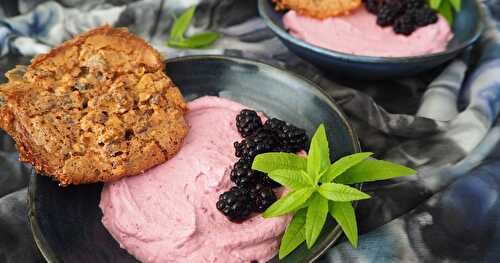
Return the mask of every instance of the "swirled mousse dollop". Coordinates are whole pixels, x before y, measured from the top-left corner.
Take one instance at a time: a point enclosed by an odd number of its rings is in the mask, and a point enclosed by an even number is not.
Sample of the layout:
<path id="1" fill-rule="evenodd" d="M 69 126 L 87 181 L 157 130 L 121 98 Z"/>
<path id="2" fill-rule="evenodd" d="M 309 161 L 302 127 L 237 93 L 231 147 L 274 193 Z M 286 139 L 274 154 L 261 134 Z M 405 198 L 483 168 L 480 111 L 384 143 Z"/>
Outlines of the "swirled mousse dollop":
<path id="1" fill-rule="evenodd" d="M 285 26 L 293 36 L 304 41 L 317 46 L 335 51 L 357 55 L 385 57 L 401 57 L 416 56 L 440 52 L 445 50 L 448 43 L 453 37 L 449 23 L 440 15 L 438 15 L 438 21 L 433 24 L 419 28 L 409 36 L 401 35 L 395 33 L 392 27 L 380 27 L 376 22 L 377 17 L 373 14 L 369 13 L 363 5 L 351 14 L 345 16 L 333 17 L 322 20 L 302 16 L 293 10 L 286 13 L 283 18 L 283 22 Z"/>
<path id="2" fill-rule="evenodd" d="M 233 142 L 242 139 L 237 130 L 235 123 L 235 117 L 245 106 L 229 100 L 215 97 L 203 97 L 188 103 L 188 112 L 185 117 L 190 129 L 179 152 L 170 160 L 138 176 L 124 178 L 118 181 L 105 184 L 101 194 L 100 207 L 103 213 L 102 223 L 119 244 L 123 248 L 142 262 L 229 262 L 250 262 L 254 260 L 263 263 L 276 255 L 281 237 L 290 219 L 289 216 L 267 219 L 257 215 L 241 223 L 233 223 L 218 211 L 215 205 L 220 194 L 228 190 L 232 185 L 229 175 L 233 164 L 237 160 L 234 154 Z"/>

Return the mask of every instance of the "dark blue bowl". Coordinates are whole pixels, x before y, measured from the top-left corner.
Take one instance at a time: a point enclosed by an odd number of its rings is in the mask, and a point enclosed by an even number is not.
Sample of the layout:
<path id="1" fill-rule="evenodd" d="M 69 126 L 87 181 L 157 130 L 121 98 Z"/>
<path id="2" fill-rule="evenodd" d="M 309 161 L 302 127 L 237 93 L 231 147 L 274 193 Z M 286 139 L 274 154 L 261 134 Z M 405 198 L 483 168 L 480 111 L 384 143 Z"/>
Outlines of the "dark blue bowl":
<path id="1" fill-rule="evenodd" d="M 407 76 L 414 75 L 433 68 L 446 62 L 454 58 L 463 50 L 474 43 L 479 37 L 483 28 L 481 21 L 480 8 L 479 3 L 475 0 L 462 0 L 462 8 L 460 12 L 455 14 L 455 19 L 452 28 L 454 36 L 445 51 L 428 55 L 408 57 L 381 57 L 363 56 L 333 51 L 309 44 L 290 35 L 285 28 L 282 22 L 283 13 L 276 11 L 270 0 L 258 0 L 258 8 L 261 16 L 267 25 L 282 41 L 290 50 L 302 58 L 334 74 L 345 75 L 356 78 L 377 79 Z"/>
<path id="2" fill-rule="evenodd" d="M 293 74 L 265 64 L 243 59 L 219 56 L 194 56 L 171 59 L 166 62 L 166 72 L 180 88 L 185 98 L 189 100 L 208 95 L 228 98 L 292 123 L 307 130 L 308 134 L 313 134 L 320 123 L 324 123 L 329 136 L 330 154 L 334 160 L 346 155 L 361 151 L 358 140 L 344 115 L 331 99 L 316 85 Z M 113 262 L 126 263 L 139 263 L 131 255 L 127 254 L 111 236 L 101 223 L 102 213 L 98 206 L 102 184 L 81 185 L 62 188 L 55 182 L 44 176 L 32 175 L 29 187 L 29 219 L 35 242 L 48 263 L 68 262 L 73 263 Z M 312 263 L 336 241 L 342 233 L 341 229 L 330 217 L 315 245 L 309 251 L 304 244 L 280 261 L 276 257 L 267 263 Z"/>

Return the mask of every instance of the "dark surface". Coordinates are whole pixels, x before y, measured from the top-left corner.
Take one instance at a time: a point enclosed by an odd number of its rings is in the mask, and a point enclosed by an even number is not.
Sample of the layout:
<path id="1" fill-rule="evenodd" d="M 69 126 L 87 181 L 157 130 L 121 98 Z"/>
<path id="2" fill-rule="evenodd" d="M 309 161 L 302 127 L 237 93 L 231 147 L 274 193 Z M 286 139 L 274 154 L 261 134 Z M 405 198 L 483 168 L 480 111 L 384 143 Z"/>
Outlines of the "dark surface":
<path id="1" fill-rule="evenodd" d="M 446 51 L 428 55 L 411 57 L 393 58 L 359 56 L 345 53 L 337 52 L 312 45 L 296 38 L 288 33 L 282 22 L 283 13 L 275 11 L 274 6 L 270 0 L 259 0 L 259 12 L 266 24 L 292 52 L 304 59 L 337 76 L 343 76 L 347 75 L 357 79 L 359 78 L 368 79 L 380 79 L 407 76 L 412 76 L 436 67 L 454 58 L 464 49 L 472 44 L 478 39 L 483 27 L 480 21 L 479 3 L 474 0 L 462 0 L 462 10 L 455 15 L 455 19 L 452 28 L 454 38 L 450 42 Z"/>
<path id="2" fill-rule="evenodd" d="M 263 64 L 241 59 L 204 56 L 206 57 L 191 57 L 169 60 L 166 65 L 167 73 L 180 88 L 188 101 L 206 95 L 225 97 L 264 112 L 269 116 L 274 116 L 305 128 L 310 136 L 320 123 L 325 123 L 332 151 L 331 156 L 335 159 L 360 150 L 357 139 L 340 111 L 325 94 L 313 84 L 287 72 Z M 29 219 L 36 242 L 46 259 L 50 262 L 138 262 L 125 252 L 108 233 L 100 221 L 102 214 L 98 206 L 102 184 L 62 188 L 48 178 L 40 176 L 32 176 L 29 189 Z M 342 231 L 330 220 L 315 246 L 310 251 L 302 246 L 280 262 L 311 262 L 327 249 L 340 235 Z M 275 258 L 272 262 L 278 262 Z"/>

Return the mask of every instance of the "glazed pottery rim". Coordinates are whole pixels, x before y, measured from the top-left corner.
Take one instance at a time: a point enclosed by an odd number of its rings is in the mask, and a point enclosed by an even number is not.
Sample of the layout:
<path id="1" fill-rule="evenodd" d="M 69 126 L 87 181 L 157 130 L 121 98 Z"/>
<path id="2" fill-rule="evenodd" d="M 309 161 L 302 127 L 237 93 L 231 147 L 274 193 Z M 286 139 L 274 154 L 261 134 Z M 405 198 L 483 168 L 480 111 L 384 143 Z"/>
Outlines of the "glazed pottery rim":
<path id="1" fill-rule="evenodd" d="M 325 103 L 329 104 L 330 108 L 335 111 L 347 130 L 352 140 L 352 146 L 355 152 L 361 152 L 360 140 L 342 111 L 326 92 L 313 82 L 299 75 L 269 64 L 259 61 L 244 58 L 222 55 L 191 55 L 189 56 L 177 57 L 165 60 L 164 64 L 176 62 L 212 60 L 235 61 L 241 63 L 257 65 L 282 74 L 288 75 L 292 78 L 307 83 L 306 88 L 310 89 L 317 96 L 324 98 Z M 28 189 L 28 219 L 34 242 L 45 260 L 49 263 L 57 263 L 61 262 L 43 235 L 37 217 L 37 213 L 35 207 L 35 202 L 38 189 L 35 184 L 36 178 L 44 175 L 37 175 L 33 168 L 30 178 Z M 310 257 L 309 263 L 312 263 L 325 253 L 338 239 L 342 233 L 340 227 L 337 223 L 331 231 L 331 239 L 326 246 Z M 358 188 L 362 189 L 362 184 L 358 184 Z M 357 208 L 357 201 L 353 205 Z"/>
<path id="2" fill-rule="evenodd" d="M 258 0 L 258 11 L 264 22 L 271 30 L 281 38 L 286 40 L 297 46 L 331 58 L 345 60 L 343 61 L 353 62 L 370 63 L 374 64 L 383 63 L 419 62 L 434 60 L 432 59 L 451 54 L 468 47 L 475 43 L 481 35 L 484 30 L 484 25 L 482 21 L 478 20 L 475 27 L 474 35 L 466 41 L 460 43 L 451 49 L 447 47 L 446 50 L 440 52 L 417 56 L 397 57 L 383 57 L 375 56 L 357 55 L 335 51 L 310 44 L 293 36 L 283 29 L 272 20 L 264 9 L 264 5 L 269 3 L 270 0 Z M 472 0 L 480 13 L 481 13 L 480 5 L 477 0 Z"/>
<path id="3" fill-rule="evenodd" d="M 33 239 L 39 252 L 47 262 L 52 263 L 56 263 L 60 262 L 60 261 L 50 246 L 42 233 L 40 226 L 37 219 L 35 206 L 34 201 L 36 198 L 36 193 L 37 191 L 34 185 L 34 176 L 43 176 L 36 173 L 32 167 L 32 171 L 28 187 L 28 219 Z"/>

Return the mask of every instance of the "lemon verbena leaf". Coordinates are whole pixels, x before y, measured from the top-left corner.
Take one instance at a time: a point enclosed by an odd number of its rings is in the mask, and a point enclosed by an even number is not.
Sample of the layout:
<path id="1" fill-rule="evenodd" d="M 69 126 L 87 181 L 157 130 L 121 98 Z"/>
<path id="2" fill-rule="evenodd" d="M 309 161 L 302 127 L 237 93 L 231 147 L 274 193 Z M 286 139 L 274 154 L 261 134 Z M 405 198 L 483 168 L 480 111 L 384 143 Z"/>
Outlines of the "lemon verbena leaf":
<path id="1" fill-rule="evenodd" d="M 300 206 L 306 202 L 315 191 L 315 188 L 311 187 L 303 188 L 289 193 L 285 196 L 280 198 L 279 200 L 274 203 L 263 213 L 263 217 L 267 218 L 280 216 L 286 214 L 295 210 Z"/>
<path id="2" fill-rule="evenodd" d="M 329 211 L 331 216 L 335 219 L 342 229 L 344 233 L 353 246 L 353 247 L 357 247 L 358 241 L 358 231 L 356 218 L 354 209 L 351 202 L 337 202 L 329 201 Z"/>
<path id="3" fill-rule="evenodd" d="M 394 163 L 386 161 L 380 160 L 364 160 L 364 161 L 352 167 L 336 178 L 334 180 L 335 183 L 346 184 L 348 185 L 366 182 L 376 181 L 389 179 L 397 177 L 407 176 L 416 174 L 416 171 L 410 168 Z"/>
<path id="4" fill-rule="evenodd" d="M 342 202 L 347 201 L 359 200 L 371 198 L 368 194 L 362 192 L 352 187 L 345 185 L 333 183 L 324 183 L 318 188 L 318 192 L 324 197 L 329 200 Z"/>
<path id="5" fill-rule="evenodd" d="M 453 24 L 453 20 L 454 20 L 452 7 L 449 1 L 442 1 L 441 5 L 439 6 L 438 11 L 448 22 L 451 26 Z"/>
<path id="6" fill-rule="evenodd" d="M 317 180 L 315 181 L 319 180 L 319 176 L 330 164 L 329 147 L 325 127 L 322 123 L 317 130 L 312 138 L 310 147 L 307 159 L 307 170 L 312 179 Z"/>
<path id="7" fill-rule="evenodd" d="M 306 243 L 308 248 L 310 248 L 314 245 L 322 230 L 325 223 L 328 212 L 328 200 L 316 192 L 312 195 L 309 206 L 307 209 L 306 221 L 305 230 Z"/>
<path id="8" fill-rule="evenodd" d="M 455 12 L 459 12 L 461 9 L 461 0 L 449 0 L 452 6 L 455 11 Z"/>
<path id="9" fill-rule="evenodd" d="M 442 0 L 430 0 L 429 3 L 430 7 L 433 9 L 438 9 L 440 7 Z"/>
<path id="10" fill-rule="evenodd" d="M 306 220 L 306 209 L 302 209 L 297 212 L 293 217 L 290 223 L 287 227 L 284 236 L 283 236 L 279 250 L 279 258 L 280 260 L 289 254 L 301 244 L 305 241 L 305 236 L 304 232 Z"/>
<path id="11" fill-rule="evenodd" d="M 186 39 L 185 38 L 176 40 L 170 39 L 167 43 L 170 47 L 181 48 L 192 49 L 203 48 L 208 46 L 218 39 L 219 35 L 217 33 L 213 32 L 205 32 L 193 36 Z"/>
<path id="12" fill-rule="evenodd" d="M 190 48 L 201 48 L 209 46 L 219 38 L 219 34 L 214 32 L 204 32 L 192 36 L 182 41 Z"/>
<path id="13" fill-rule="evenodd" d="M 329 166 L 325 172 L 321 179 L 322 182 L 332 182 L 335 178 L 343 173 L 350 168 L 361 162 L 373 154 L 374 153 L 368 152 L 361 152 L 363 153 L 358 153 L 346 156 L 341 158 Z"/>
<path id="14" fill-rule="evenodd" d="M 272 152 L 257 155 L 254 160 L 252 165 L 252 169 L 266 173 L 269 173 L 275 170 L 283 169 L 294 170 L 300 170 L 307 171 L 307 162 L 305 158 L 292 153 Z"/>
<path id="15" fill-rule="evenodd" d="M 184 12 L 180 17 L 175 20 L 170 32 L 170 40 L 179 40 L 183 39 L 184 34 L 187 30 L 191 23 L 193 15 L 194 15 L 196 8 L 196 6 L 192 6 L 185 11 Z"/>
<path id="16" fill-rule="evenodd" d="M 282 185 L 292 189 L 297 190 L 302 188 L 314 186 L 313 182 L 308 181 L 308 176 L 304 171 L 300 170 L 293 170 L 281 169 L 279 170 L 275 170 L 269 173 L 268 175 L 272 180 L 281 184 Z"/>
<path id="17" fill-rule="evenodd" d="M 308 207 L 311 201 L 311 198 L 309 198 L 305 203 L 295 209 L 293 212 L 295 212 Z"/>

